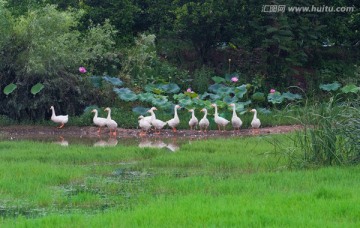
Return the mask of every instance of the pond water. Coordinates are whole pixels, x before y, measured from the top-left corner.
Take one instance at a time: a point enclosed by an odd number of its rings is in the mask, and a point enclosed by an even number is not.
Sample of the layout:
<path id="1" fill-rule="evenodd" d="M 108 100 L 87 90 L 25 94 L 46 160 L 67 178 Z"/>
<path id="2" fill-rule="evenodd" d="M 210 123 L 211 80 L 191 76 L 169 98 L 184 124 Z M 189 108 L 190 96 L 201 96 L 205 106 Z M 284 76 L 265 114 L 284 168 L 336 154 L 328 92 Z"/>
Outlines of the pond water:
<path id="1" fill-rule="evenodd" d="M 173 152 L 177 151 L 181 145 L 190 143 L 196 140 L 205 140 L 209 138 L 205 137 L 164 137 L 166 138 L 158 137 L 130 137 L 124 138 L 104 137 L 106 136 L 98 137 L 85 137 L 54 135 L 35 135 L 8 136 L 0 135 L 0 140 L 13 141 L 19 141 L 23 140 L 39 142 L 43 142 L 57 144 L 61 146 L 81 145 L 97 147 L 113 147 L 121 145 L 124 146 L 137 146 L 141 148 L 149 147 L 150 148 L 163 148 Z"/>

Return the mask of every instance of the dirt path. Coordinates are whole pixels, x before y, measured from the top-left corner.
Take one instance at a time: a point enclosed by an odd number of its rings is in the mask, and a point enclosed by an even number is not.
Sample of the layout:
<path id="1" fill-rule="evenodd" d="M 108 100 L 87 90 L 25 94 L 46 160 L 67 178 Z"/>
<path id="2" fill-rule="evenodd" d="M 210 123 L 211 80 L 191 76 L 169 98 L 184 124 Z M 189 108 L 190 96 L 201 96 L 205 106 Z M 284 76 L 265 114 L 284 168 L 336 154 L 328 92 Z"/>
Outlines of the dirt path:
<path id="1" fill-rule="evenodd" d="M 58 128 L 47 126 L 34 126 L 30 125 L 24 126 L 8 126 L 0 127 L 0 134 L 1 138 L 32 138 L 50 136 L 77 137 L 98 137 L 97 128 L 92 126 L 80 127 L 76 127 L 72 126 L 61 129 L 56 129 Z M 197 131 L 183 130 L 179 130 L 175 133 L 168 129 L 162 130 L 160 134 L 154 134 L 151 132 L 143 137 L 170 138 L 176 137 L 183 138 L 204 138 L 238 136 L 247 136 L 254 135 L 254 133 L 261 135 L 285 133 L 300 129 L 300 125 L 292 125 L 290 126 L 282 126 L 268 127 L 260 128 L 257 133 L 250 129 L 244 129 L 235 132 L 231 130 L 220 132 L 216 130 L 212 130 L 205 133 Z M 117 139 L 126 138 L 139 138 L 140 129 L 128 129 L 118 128 Z M 108 136 L 108 130 L 105 128 L 101 135 Z"/>

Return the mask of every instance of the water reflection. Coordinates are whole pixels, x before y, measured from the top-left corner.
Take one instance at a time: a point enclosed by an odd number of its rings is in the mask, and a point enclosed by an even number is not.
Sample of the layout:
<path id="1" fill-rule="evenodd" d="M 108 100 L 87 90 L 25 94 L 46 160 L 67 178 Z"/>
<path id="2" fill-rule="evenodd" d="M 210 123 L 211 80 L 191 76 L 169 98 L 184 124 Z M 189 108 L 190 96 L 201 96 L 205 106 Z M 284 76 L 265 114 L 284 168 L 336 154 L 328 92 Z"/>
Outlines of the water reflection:
<path id="1" fill-rule="evenodd" d="M 141 148 L 147 147 L 150 148 L 160 148 L 167 149 L 173 152 L 179 150 L 180 146 L 185 143 L 189 143 L 192 139 L 179 137 L 170 138 L 152 137 L 127 137 L 129 138 L 99 137 L 68 136 L 40 135 L 35 136 L 31 135 L 27 135 L 14 137 L 13 136 L 3 137 L 0 134 L 0 140 L 13 140 L 17 141 L 26 140 L 50 143 L 57 144 L 64 147 L 74 145 L 84 145 L 96 147 L 114 147 L 120 144 L 124 146 L 137 146 Z"/>
<path id="2" fill-rule="evenodd" d="M 118 144 L 118 140 L 115 138 L 110 137 L 107 141 L 106 141 L 102 139 L 98 141 L 93 144 L 94 147 L 105 147 L 107 146 L 112 147 L 117 145 Z"/>
<path id="3" fill-rule="evenodd" d="M 173 152 L 174 152 L 179 149 L 179 147 L 177 143 L 175 141 L 177 140 L 172 140 L 172 142 L 165 143 L 167 142 L 159 139 L 142 138 L 144 139 L 141 139 L 138 146 L 141 148 L 146 148 L 144 147 L 153 148 L 166 148 Z"/>
<path id="4" fill-rule="evenodd" d="M 60 136 L 58 140 L 52 143 L 57 144 L 58 144 L 62 146 L 68 146 L 69 144 L 69 142 L 68 141 L 63 138 L 65 137 Z"/>

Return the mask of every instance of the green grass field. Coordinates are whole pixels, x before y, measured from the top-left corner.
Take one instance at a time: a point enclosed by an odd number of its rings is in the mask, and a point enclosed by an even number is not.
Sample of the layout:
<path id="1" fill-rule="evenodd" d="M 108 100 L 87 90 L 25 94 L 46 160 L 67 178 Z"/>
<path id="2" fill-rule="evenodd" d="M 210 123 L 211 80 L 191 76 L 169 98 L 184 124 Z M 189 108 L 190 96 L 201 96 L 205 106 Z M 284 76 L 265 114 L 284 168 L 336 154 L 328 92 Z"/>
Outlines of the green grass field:
<path id="1" fill-rule="evenodd" d="M 167 150 L 119 146 L 111 148 L 99 148 L 77 145 L 71 145 L 66 148 L 54 144 L 34 142 L 0 142 L 0 227 L 175 227 L 226 227 L 230 226 L 247 227 L 360 227 L 360 166 L 334 167 L 306 170 L 289 168 L 289 159 L 286 155 L 291 145 L 290 135 L 275 135 L 269 136 L 210 140 L 206 141 L 192 141 L 183 145 L 176 153 L 171 153 Z M 282 147 L 274 148 L 273 142 L 281 143 Z"/>

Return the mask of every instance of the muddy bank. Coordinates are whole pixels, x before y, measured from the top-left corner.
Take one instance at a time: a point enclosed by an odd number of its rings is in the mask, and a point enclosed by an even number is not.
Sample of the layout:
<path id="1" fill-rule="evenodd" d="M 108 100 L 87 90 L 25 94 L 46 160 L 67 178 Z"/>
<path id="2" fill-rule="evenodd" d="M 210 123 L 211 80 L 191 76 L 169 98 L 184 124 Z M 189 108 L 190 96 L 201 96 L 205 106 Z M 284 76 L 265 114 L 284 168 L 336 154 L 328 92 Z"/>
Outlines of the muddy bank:
<path id="1" fill-rule="evenodd" d="M 74 137 L 99 137 L 97 132 L 98 128 L 96 127 L 88 126 L 82 127 L 66 126 L 62 129 L 57 129 L 56 127 L 44 126 L 19 126 L 10 126 L 0 127 L 0 134 L 1 138 L 31 138 L 51 136 Z M 291 125 L 289 126 L 283 126 L 267 127 L 261 128 L 255 131 L 251 129 L 242 129 L 238 131 L 229 130 L 225 131 L 211 130 L 205 133 L 203 132 L 187 130 L 178 130 L 176 133 L 169 129 L 164 129 L 158 134 L 154 134 L 154 132 L 150 132 L 142 137 L 169 138 L 178 137 L 183 138 L 191 138 L 196 137 L 200 138 L 204 137 L 208 138 L 234 136 L 244 136 L 274 134 L 287 133 L 301 128 L 299 125 Z M 140 133 L 140 129 L 128 129 L 118 128 L 117 134 L 116 138 L 138 138 Z M 101 133 L 101 137 L 109 137 L 109 131 L 105 128 Z"/>

